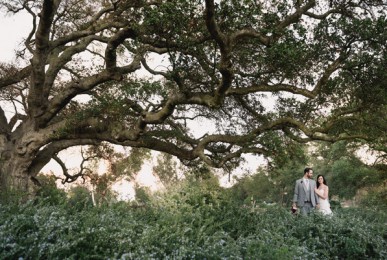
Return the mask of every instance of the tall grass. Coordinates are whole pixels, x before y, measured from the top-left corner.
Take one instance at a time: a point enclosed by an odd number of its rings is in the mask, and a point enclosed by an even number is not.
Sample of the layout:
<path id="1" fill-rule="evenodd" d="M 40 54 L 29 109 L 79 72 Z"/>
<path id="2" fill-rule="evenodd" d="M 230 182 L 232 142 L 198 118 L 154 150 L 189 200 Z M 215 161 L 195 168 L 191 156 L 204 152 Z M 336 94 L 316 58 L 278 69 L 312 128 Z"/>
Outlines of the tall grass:
<path id="1" fill-rule="evenodd" d="M 387 259 L 387 214 L 383 212 L 355 209 L 338 209 L 331 218 L 316 214 L 306 217 L 294 216 L 286 209 L 276 206 L 241 206 L 224 190 L 210 185 L 186 183 L 165 194 L 152 197 L 148 204 L 140 206 L 122 202 L 107 206 L 82 208 L 65 200 L 61 203 L 53 204 L 46 200 L 35 200 L 21 205 L 7 204 L 0 204 L 0 259 L 336 259 Z"/>

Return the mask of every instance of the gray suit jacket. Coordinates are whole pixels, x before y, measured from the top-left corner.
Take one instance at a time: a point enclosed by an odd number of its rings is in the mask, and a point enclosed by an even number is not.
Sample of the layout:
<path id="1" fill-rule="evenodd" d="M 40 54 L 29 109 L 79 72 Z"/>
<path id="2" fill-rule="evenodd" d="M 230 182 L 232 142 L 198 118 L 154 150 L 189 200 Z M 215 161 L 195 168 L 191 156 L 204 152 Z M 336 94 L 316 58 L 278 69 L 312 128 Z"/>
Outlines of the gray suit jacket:
<path id="1" fill-rule="evenodd" d="M 303 207 L 305 202 L 307 189 L 306 188 L 303 182 L 303 178 L 297 180 L 295 186 L 293 201 L 293 202 L 297 203 L 298 208 L 299 207 Z M 315 193 L 316 182 L 313 180 L 309 180 L 310 189 L 311 195 L 311 202 L 314 208 L 319 202 L 318 194 L 317 196 Z"/>

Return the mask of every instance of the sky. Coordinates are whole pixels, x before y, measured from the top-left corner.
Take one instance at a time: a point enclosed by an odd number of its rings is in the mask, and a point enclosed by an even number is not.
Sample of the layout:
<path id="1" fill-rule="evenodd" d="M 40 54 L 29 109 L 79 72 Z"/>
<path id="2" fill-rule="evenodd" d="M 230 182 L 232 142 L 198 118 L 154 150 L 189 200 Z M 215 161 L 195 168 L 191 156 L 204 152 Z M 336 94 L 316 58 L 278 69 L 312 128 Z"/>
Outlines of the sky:
<path id="1" fill-rule="evenodd" d="M 13 16 L 5 15 L 1 11 L 0 20 L 0 34 L 2 39 L 0 41 L 0 62 L 9 62 L 15 60 L 15 54 L 14 50 L 21 46 L 22 37 L 28 35 L 31 27 L 29 25 L 32 23 L 28 20 L 31 19 L 23 13 L 19 13 Z"/>

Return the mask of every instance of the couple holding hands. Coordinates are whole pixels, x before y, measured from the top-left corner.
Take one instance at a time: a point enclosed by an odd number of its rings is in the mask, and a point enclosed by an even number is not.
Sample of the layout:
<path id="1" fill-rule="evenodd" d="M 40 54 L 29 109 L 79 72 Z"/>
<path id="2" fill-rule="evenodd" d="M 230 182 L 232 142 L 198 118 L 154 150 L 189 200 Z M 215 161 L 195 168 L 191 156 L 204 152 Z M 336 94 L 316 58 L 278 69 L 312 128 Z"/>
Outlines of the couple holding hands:
<path id="1" fill-rule="evenodd" d="M 299 207 L 301 215 L 307 215 L 312 212 L 316 208 L 320 212 L 325 215 L 331 215 L 332 213 L 330 208 L 330 204 L 328 198 L 329 190 L 324 176 L 320 175 L 317 176 L 317 183 L 312 179 L 313 175 L 313 168 L 304 168 L 304 177 L 296 181 L 293 200 L 292 211 L 295 213 Z"/>

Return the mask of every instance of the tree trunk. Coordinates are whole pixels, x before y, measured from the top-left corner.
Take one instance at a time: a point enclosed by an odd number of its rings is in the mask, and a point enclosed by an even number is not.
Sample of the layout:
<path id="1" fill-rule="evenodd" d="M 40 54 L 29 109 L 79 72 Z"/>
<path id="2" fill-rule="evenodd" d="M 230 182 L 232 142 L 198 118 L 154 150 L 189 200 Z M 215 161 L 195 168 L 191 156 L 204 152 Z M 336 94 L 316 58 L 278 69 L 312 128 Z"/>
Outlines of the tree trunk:
<path id="1" fill-rule="evenodd" d="M 33 188 L 35 185 L 33 181 L 34 174 L 30 172 L 30 167 L 37 149 L 31 149 L 31 145 L 25 142 L 24 138 L 20 137 L 18 138 L 12 137 L 5 143 L 3 138 L 2 146 L 0 146 L 0 192 L 6 194 L 17 193 L 25 197 L 31 197 L 33 193 Z"/>
<path id="2" fill-rule="evenodd" d="M 34 184 L 32 181 L 31 177 L 28 172 L 28 165 L 30 164 L 21 158 L 14 158 L 14 157 L 9 160 L 1 161 L 0 178 L 0 186 L 1 192 L 5 192 L 6 194 L 15 193 L 22 195 L 24 197 L 30 198 L 33 194 L 33 190 Z"/>

